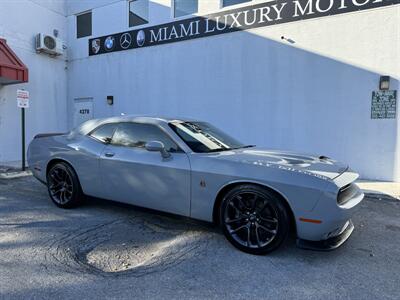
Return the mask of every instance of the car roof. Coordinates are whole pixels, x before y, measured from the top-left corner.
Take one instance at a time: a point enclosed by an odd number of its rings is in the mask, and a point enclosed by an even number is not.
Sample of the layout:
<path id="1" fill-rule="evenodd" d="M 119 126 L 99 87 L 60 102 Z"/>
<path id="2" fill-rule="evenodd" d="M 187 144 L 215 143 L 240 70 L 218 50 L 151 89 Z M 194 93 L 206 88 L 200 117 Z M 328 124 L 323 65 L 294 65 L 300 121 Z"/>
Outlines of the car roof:
<path id="1" fill-rule="evenodd" d="M 189 121 L 199 121 L 194 119 L 188 118 L 177 117 L 161 116 L 141 115 L 121 115 L 121 116 L 109 118 L 110 119 L 118 119 L 122 121 L 127 121 L 152 122 L 150 123 L 157 122 L 167 122 L 178 121 L 182 122 Z"/>
<path id="2" fill-rule="evenodd" d="M 85 122 L 80 125 L 71 131 L 74 133 L 87 134 L 97 127 L 104 124 L 108 123 L 129 122 L 134 122 L 143 123 L 154 124 L 158 125 L 176 121 L 177 122 L 192 122 L 199 121 L 194 119 L 177 117 L 176 118 L 172 117 L 151 116 L 135 115 L 120 115 L 122 116 L 108 117 L 110 118 L 93 119 Z"/>

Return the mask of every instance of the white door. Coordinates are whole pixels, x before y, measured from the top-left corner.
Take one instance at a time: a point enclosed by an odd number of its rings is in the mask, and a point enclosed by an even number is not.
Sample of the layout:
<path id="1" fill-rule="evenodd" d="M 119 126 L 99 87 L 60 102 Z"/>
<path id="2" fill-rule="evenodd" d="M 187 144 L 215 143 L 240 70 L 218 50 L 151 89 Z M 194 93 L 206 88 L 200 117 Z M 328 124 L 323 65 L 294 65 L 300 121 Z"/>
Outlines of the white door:
<path id="1" fill-rule="evenodd" d="M 76 98 L 78 99 L 74 99 L 74 107 L 73 122 L 73 126 L 75 127 L 84 122 L 88 120 L 93 119 L 93 98 Z"/>

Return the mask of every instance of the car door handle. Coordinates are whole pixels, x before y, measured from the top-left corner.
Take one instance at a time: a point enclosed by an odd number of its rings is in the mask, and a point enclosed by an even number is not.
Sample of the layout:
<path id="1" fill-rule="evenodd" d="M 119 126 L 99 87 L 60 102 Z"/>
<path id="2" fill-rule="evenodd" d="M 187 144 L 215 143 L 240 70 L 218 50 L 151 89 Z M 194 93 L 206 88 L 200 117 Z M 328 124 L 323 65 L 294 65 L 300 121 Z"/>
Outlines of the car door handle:
<path id="1" fill-rule="evenodd" d="M 112 157 L 116 154 L 111 152 L 110 152 L 106 152 L 105 155 L 107 157 Z"/>

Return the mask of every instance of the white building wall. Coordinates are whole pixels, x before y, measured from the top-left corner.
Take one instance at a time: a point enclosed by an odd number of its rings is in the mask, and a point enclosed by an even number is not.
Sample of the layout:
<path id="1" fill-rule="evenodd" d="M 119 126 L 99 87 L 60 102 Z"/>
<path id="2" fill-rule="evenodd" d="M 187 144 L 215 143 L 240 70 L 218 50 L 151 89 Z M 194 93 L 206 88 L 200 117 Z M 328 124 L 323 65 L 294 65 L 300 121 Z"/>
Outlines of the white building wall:
<path id="1" fill-rule="evenodd" d="M 273 26 L 158 46 L 88 57 L 88 38 L 77 40 L 73 34 L 68 37 L 72 55 L 69 65 L 68 101 L 70 109 L 74 98 L 94 97 L 94 117 L 104 117 L 122 113 L 139 114 L 159 114 L 199 118 L 214 123 L 245 142 L 267 147 L 323 154 L 347 162 L 365 178 L 400 181 L 400 118 L 389 120 L 371 120 L 370 116 L 372 91 L 377 90 L 380 75 L 392 75 L 391 89 L 399 89 L 400 65 L 399 54 L 400 6 L 388 7 Z M 68 6 L 69 15 L 68 19 L 69 33 L 74 32 L 75 20 L 73 13 L 93 8 L 93 37 L 129 30 L 127 1 L 100 1 L 99 7 L 91 6 L 93 1 L 70 2 Z M 147 26 L 171 21 L 170 0 L 153 0 L 150 9 L 150 22 Z M 201 1 L 200 14 L 218 11 L 220 3 L 216 0 Z M 114 106 L 106 105 L 106 95 L 114 95 Z M 285 36 L 295 41 L 293 45 L 282 41 L 280 36 Z"/>
<path id="2" fill-rule="evenodd" d="M 30 108 L 26 110 L 26 139 L 28 143 L 34 135 L 40 132 L 63 132 L 67 130 L 67 117 L 66 113 L 67 85 L 66 56 L 52 58 L 46 55 L 35 53 L 34 38 L 38 32 L 52 34 L 54 29 L 58 30 L 60 39 L 67 40 L 66 6 L 64 1 L 18 0 L 2 0 L 0 4 L 0 37 L 6 39 L 8 44 L 29 69 L 29 82 L 24 84 L 0 86 L 0 164 L 21 159 L 21 137 L 20 110 L 17 106 L 16 99 L 16 90 L 22 88 L 30 91 Z"/>
<path id="3" fill-rule="evenodd" d="M 400 5 L 272 26 L 164 45 L 88 57 L 88 38 L 76 39 L 76 15 L 91 9 L 93 13 L 93 37 L 131 30 L 128 26 L 128 0 L 106 0 L 57 1 L 43 0 L 3 0 L 0 4 L 0 37 L 6 38 L 8 43 L 29 68 L 29 83 L 0 87 L 0 162 L 20 159 L 20 113 L 15 100 L 16 89 L 24 87 L 31 93 L 31 107 L 27 111 L 27 143 L 38 132 L 64 131 L 71 128 L 75 98 L 94 97 L 94 117 L 117 115 L 121 113 L 174 115 L 198 118 L 214 123 L 245 142 L 268 147 L 324 154 L 349 163 L 365 178 L 400 181 L 400 118 L 389 120 L 370 120 L 371 92 L 377 90 L 380 75 L 392 75 L 391 89 L 399 90 L 400 66 Z M 53 58 L 34 52 L 34 35 L 39 32 L 52 33 L 53 29 L 59 30 L 60 38 L 67 41 L 68 56 Z M 150 23 L 142 27 L 173 21 L 170 0 L 150 0 Z M 199 16 L 221 10 L 220 0 L 200 0 Z M 109 106 L 106 102 L 106 95 L 114 95 L 114 106 Z M 294 40 L 295 44 L 282 42 L 281 35 Z M 267 1 L 255 0 L 245 5 Z"/>

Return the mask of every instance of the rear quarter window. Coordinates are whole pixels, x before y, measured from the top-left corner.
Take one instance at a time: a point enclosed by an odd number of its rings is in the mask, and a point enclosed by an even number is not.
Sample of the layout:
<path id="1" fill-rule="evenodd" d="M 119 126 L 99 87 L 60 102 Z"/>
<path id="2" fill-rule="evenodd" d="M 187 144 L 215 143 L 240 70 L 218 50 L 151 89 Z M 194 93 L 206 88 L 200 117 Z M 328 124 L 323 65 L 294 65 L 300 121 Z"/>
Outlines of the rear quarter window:
<path id="1" fill-rule="evenodd" d="M 101 142 L 106 143 L 110 143 L 117 126 L 117 124 L 105 124 L 98 127 L 88 134 L 91 136 L 91 137 Z"/>

